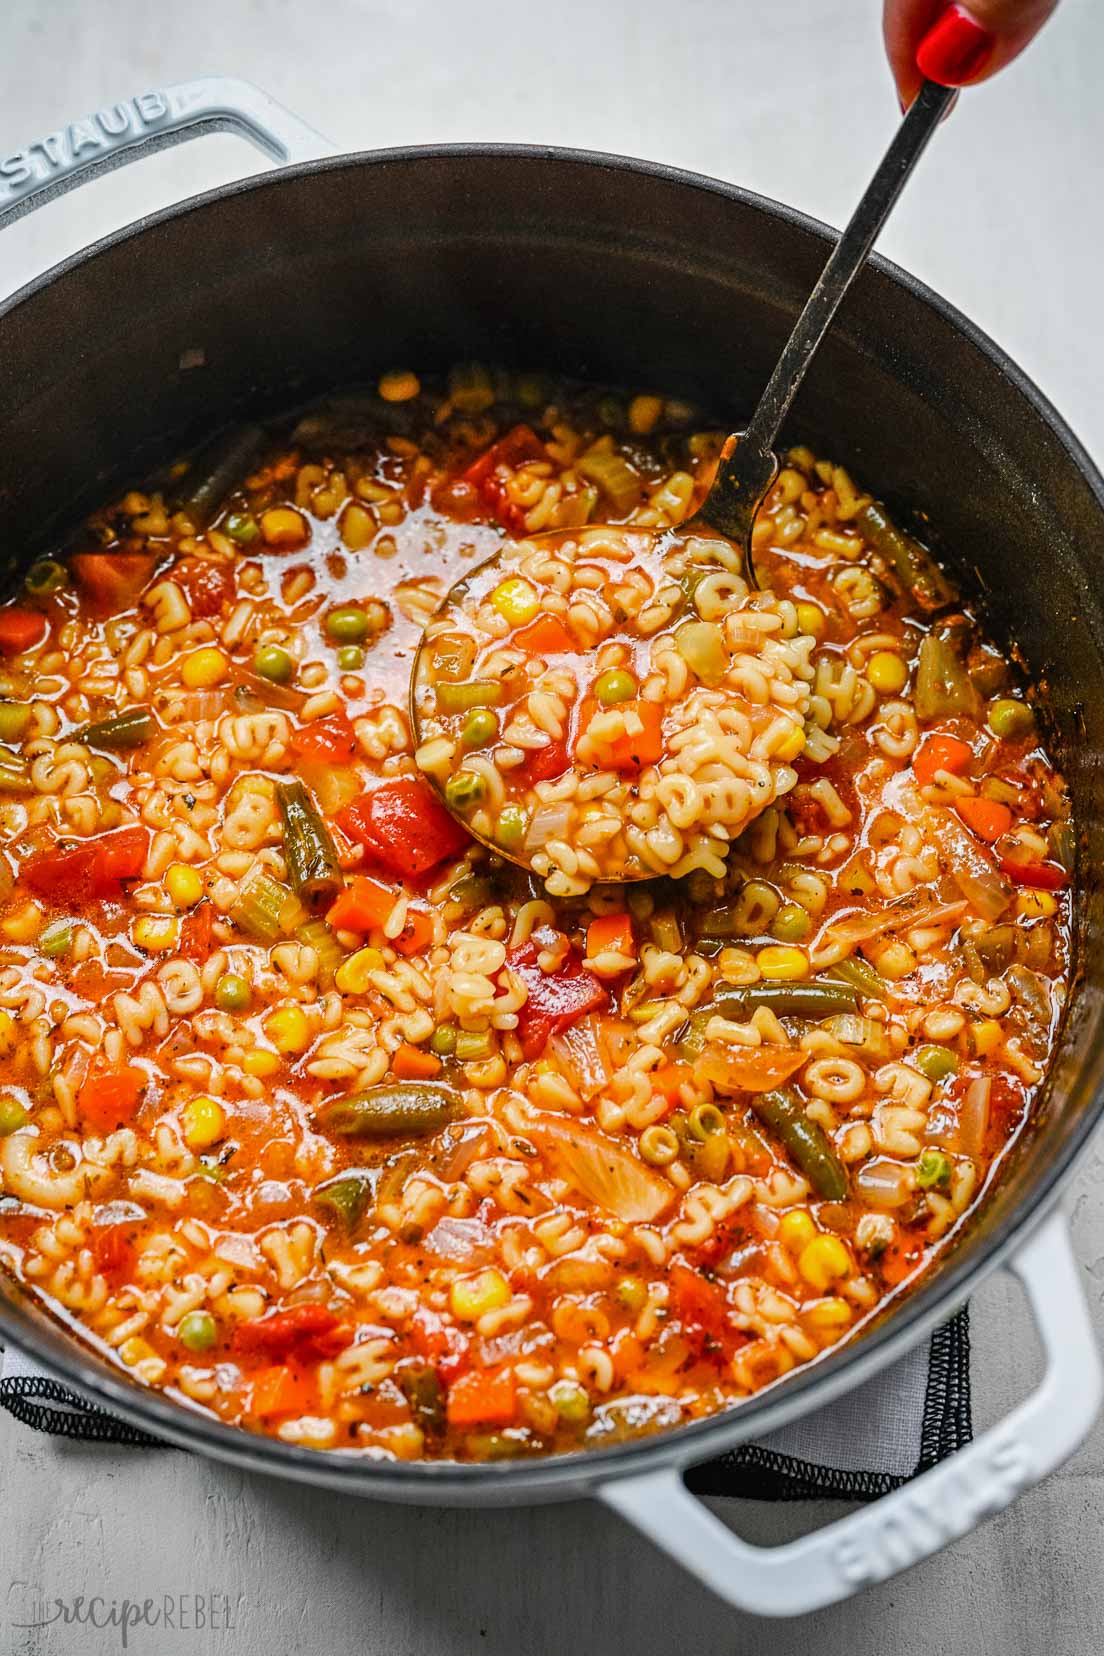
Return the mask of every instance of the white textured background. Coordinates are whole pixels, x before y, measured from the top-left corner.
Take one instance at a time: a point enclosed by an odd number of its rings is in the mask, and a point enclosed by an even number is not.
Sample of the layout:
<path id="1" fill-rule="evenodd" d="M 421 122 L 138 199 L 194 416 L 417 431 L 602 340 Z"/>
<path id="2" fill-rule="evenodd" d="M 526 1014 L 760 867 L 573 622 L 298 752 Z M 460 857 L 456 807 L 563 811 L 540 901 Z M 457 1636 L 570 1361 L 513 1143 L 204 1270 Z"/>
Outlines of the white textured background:
<path id="1" fill-rule="evenodd" d="M 446 1513 L 360 1504 L 249 1477 L 181 1455 L 63 1446 L 0 1418 L 0 1653 L 4 1656 L 105 1656 L 121 1647 L 117 1633 L 58 1626 L 20 1631 L 35 1597 L 229 1594 L 236 1630 L 132 1633 L 137 1656 L 469 1656 L 664 1656 L 818 1652 L 818 1656 L 1007 1656 L 1098 1652 L 1104 1616 L 1104 1428 L 1055 1479 L 951 1551 L 856 1601 L 803 1623 L 765 1626 L 723 1609 L 617 1521 L 586 1505 L 509 1513 Z M 878 40 L 878 0 L 562 0 L 550 7 L 485 1 L 195 0 L 174 7 L 143 0 L 4 0 L 0 7 L 0 154 L 96 107 L 159 83 L 223 71 L 254 79 L 346 148 L 460 139 L 537 141 L 609 149 L 672 162 L 739 182 L 839 225 L 846 217 L 898 116 Z M 1028 56 L 993 85 L 967 95 L 931 150 L 880 246 L 942 292 L 995 336 L 1045 389 L 1097 456 L 1104 455 L 1101 304 L 1104 9 L 1097 0 L 1069 0 Z M 101 181 L 9 229 L 0 239 L 0 294 L 81 244 L 173 199 L 257 169 L 251 150 L 221 136 L 188 146 Z M 988 1285 L 973 1308 L 980 1412 L 988 1419 L 1025 1392 L 1037 1370 L 1031 1341 L 1010 1289 Z M 1083 1167 L 1069 1200 L 1086 1283 L 1104 1333 L 1104 1156 Z M 832 1513 L 735 1506 L 736 1527 L 766 1542 Z"/>

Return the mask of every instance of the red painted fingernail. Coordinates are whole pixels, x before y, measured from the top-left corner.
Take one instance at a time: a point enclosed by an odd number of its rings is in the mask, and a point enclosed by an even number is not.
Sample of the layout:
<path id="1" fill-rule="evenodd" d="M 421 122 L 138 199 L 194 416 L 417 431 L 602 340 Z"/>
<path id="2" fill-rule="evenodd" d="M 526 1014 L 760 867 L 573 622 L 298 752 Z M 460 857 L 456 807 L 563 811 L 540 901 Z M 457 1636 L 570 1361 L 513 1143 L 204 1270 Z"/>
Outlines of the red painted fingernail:
<path id="1" fill-rule="evenodd" d="M 916 58 L 917 67 L 925 78 L 947 86 L 960 86 L 968 83 L 984 68 L 996 44 L 996 37 L 976 21 L 959 5 L 953 4 L 946 10 L 921 41 Z"/>

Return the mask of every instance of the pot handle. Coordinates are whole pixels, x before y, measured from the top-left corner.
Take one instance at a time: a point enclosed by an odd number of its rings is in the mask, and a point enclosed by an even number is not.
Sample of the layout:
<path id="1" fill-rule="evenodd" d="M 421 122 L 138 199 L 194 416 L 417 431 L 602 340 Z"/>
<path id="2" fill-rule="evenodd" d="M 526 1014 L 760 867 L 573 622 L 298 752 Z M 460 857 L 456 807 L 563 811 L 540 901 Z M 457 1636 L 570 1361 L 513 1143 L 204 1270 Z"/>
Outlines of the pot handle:
<path id="1" fill-rule="evenodd" d="M 212 131 L 232 131 L 247 139 L 278 164 L 315 160 L 337 153 L 333 145 L 273 98 L 243 79 L 215 77 L 176 84 L 144 93 L 102 109 L 0 159 L 0 228 L 87 180 L 154 151 Z"/>
<path id="2" fill-rule="evenodd" d="M 1046 1369 L 1040 1387 L 1002 1422 L 934 1468 L 862 1510 L 786 1545 L 764 1548 L 740 1540 L 687 1489 L 678 1468 L 611 1480 L 596 1493 L 733 1607 L 764 1616 L 795 1616 L 835 1603 L 928 1557 L 1004 1508 L 1066 1460 L 1084 1438 L 1097 1415 L 1104 1392 L 1104 1374 L 1064 1215 L 1057 1211 L 1046 1219 L 1008 1264 L 1025 1291 L 1046 1356 Z"/>

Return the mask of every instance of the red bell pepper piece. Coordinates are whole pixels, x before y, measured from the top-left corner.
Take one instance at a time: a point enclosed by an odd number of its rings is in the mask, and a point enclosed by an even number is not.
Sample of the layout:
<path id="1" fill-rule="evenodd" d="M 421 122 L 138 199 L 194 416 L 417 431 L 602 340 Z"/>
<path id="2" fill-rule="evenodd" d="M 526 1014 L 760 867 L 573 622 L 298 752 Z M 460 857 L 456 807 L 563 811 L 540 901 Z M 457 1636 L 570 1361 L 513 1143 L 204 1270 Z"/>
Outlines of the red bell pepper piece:
<path id="1" fill-rule="evenodd" d="M 417 1354 L 431 1361 L 443 1383 L 447 1384 L 467 1368 L 469 1361 L 469 1339 L 460 1329 L 448 1323 L 437 1313 L 422 1305 L 414 1314 L 409 1325 L 410 1343 Z"/>
<path id="2" fill-rule="evenodd" d="M 1014 883 L 1021 886 L 1053 892 L 1064 889 L 1068 881 L 1068 873 L 1058 863 L 1046 862 L 1029 864 L 1002 857 L 999 861 L 1000 870 Z"/>
<path id="3" fill-rule="evenodd" d="M 50 896 L 60 892 L 77 899 L 84 897 L 106 898 L 118 895 L 122 883 L 139 877 L 148 854 L 150 835 L 146 826 L 133 825 L 69 845 L 59 844 L 29 859 L 22 866 L 19 877 L 37 894 Z"/>
<path id="4" fill-rule="evenodd" d="M 184 558 L 173 566 L 169 577 L 183 589 L 194 618 L 204 618 L 219 614 L 224 606 L 232 602 L 236 594 L 236 582 L 232 568 L 228 565 L 197 558 Z"/>
<path id="5" fill-rule="evenodd" d="M 239 1323 L 232 1337 L 232 1348 L 240 1354 L 262 1355 L 272 1362 L 309 1362 L 330 1359 L 350 1344 L 352 1333 L 333 1312 L 319 1304 L 305 1303 L 260 1319 Z"/>
<path id="6" fill-rule="evenodd" d="M 497 474 L 500 465 L 514 471 L 527 462 L 549 459 L 544 445 L 528 425 L 523 423 L 514 427 L 473 462 L 462 474 L 463 481 L 476 488 L 485 505 L 511 533 L 522 534 L 525 527 L 523 509 L 509 500 L 506 481 Z"/>
<path id="7" fill-rule="evenodd" d="M 41 642 L 47 631 L 46 617 L 39 611 L 16 606 L 0 608 L 0 653 L 7 655 L 19 654 Z"/>
<path id="8" fill-rule="evenodd" d="M 363 846 L 372 858 L 404 877 L 422 876 L 445 859 L 460 854 L 469 844 L 469 835 L 454 820 L 426 782 L 419 779 L 401 778 L 378 786 L 341 810 L 335 821 L 347 836 Z"/>
<path id="9" fill-rule="evenodd" d="M 343 711 L 312 722 L 291 732 L 290 744 L 296 753 L 309 760 L 335 762 L 347 762 L 353 758 L 357 749 L 356 737 L 351 722 Z"/>
<path id="10" fill-rule="evenodd" d="M 526 986 L 529 997 L 518 1013 L 517 1031 L 526 1061 L 540 1057 L 552 1035 L 570 1026 L 591 1011 L 609 1006 L 609 994 L 599 980 L 584 965 L 577 951 L 571 948 L 555 973 L 545 973 L 538 963 L 538 948 L 530 941 L 508 953 L 507 964 Z"/>

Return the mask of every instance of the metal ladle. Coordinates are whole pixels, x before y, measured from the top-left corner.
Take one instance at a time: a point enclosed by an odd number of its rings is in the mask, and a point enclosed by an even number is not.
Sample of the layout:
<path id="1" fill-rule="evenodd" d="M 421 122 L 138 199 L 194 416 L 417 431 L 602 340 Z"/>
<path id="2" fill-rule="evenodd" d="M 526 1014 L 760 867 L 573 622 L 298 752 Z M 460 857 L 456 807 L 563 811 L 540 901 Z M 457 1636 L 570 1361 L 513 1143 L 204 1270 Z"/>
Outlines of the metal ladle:
<path id="1" fill-rule="evenodd" d="M 752 552 L 752 532 L 756 517 L 781 468 L 773 445 L 818 348 L 928 142 L 957 95 L 956 90 L 925 80 L 848 224 L 836 244 L 785 345 L 747 427 L 725 446 L 731 450 L 721 461 L 707 495 L 692 516 L 679 525 L 678 533 L 705 528 L 718 533 L 743 550 L 746 580 L 751 587 L 759 588 Z M 422 741 L 417 693 L 426 638 L 424 633 L 412 665 L 410 702 L 416 743 Z M 468 571 L 447 593 L 430 624 L 459 603 L 475 571 Z M 477 569 L 480 574 L 512 559 L 518 544 L 507 542 Z M 527 537 L 526 545 L 554 543 L 579 532 L 556 530 Z M 528 868 L 527 860 L 485 840 L 497 854 Z M 633 527 L 633 537 L 652 533 L 656 542 L 671 539 L 671 530 L 649 532 Z M 452 811 L 470 834 L 474 831 L 459 811 Z"/>

